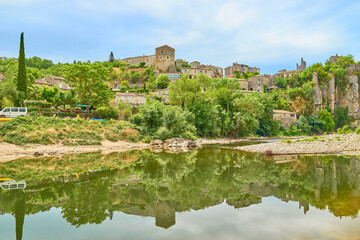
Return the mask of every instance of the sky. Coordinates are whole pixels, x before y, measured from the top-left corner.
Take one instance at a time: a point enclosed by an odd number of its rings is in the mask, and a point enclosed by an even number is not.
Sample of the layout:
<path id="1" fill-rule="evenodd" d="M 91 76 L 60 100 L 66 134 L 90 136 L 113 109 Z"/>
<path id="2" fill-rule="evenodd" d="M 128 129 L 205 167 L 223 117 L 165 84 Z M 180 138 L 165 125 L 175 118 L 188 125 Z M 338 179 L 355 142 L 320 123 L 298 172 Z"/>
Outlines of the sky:
<path id="1" fill-rule="evenodd" d="M 332 55 L 338 54 L 343 55 L 352 54 L 358 62 L 360 55 L 360 1 L 352 0 L 312 0 L 151 0 L 0 0 L 0 56 L 18 57 L 20 33 L 24 31 L 26 57 L 36 56 L 58 62 L 89 61 L 107 61 L 111 50 L 117 58 L 154 54 L 156 47 L 166 44 L 176 49 L 175 58 L 190 61 L 199 61 L 204 64 L 210 64 L 224 68 L 236 62 L 262 68 L 260 73 L 273 74 L 282 69 L 293 70 L 303 57 L 308 66 L 318 62 L 324 62 Z"/>

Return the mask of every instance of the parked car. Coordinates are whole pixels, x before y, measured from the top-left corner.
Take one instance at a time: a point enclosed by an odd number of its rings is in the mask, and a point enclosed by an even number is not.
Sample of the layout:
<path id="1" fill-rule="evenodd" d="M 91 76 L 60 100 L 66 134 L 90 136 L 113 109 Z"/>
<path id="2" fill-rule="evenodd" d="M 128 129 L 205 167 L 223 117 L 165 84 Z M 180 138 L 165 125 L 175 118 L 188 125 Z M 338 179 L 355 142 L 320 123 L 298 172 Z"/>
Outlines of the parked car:
<path id="1" fill-rule="evenodd" d="M 19 116 L 23 116 L 27 115 L 27 108 L 21 107 L 7 107 L 0 111 L 0 118 L 14 118 Z"/>

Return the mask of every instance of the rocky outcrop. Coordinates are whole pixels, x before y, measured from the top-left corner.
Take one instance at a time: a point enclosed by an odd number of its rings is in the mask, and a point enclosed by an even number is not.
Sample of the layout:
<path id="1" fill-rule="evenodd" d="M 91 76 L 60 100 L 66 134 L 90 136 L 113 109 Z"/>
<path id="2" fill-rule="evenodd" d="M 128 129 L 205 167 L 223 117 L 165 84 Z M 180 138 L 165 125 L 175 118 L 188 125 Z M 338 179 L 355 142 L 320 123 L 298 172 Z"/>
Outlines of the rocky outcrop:
<path id="1" fill-rule="evenodd" d="M 360 65 L 351 64 L 347 69 L 346 80 L 346 84 L 344 90 L 342 87 L 336 86 L 335 76 L 331 76 L 330 80 L 325 84 L 319 84 L 317 72 L 313 72 L 314 90 L 314 103 L 316 112 L 329 106 L 333 112 L 337 107 L 348 107 L 350 116 L 355 118 L 360 124 L 360 108 L 359 85 L 359 79 L 357 73 L 360 69 Z"/>

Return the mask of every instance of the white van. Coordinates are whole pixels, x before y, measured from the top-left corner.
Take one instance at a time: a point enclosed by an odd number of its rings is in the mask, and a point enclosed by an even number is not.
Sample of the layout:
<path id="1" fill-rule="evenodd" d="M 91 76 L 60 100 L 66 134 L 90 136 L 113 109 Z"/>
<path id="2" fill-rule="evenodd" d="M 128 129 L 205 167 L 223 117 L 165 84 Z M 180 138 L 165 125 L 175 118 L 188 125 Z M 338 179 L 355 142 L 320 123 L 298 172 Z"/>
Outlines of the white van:
<path id="1" fill-rule="evenodd" d="M 0 111 L 0 118 L 14 118 L 19 116 L 23 116 L 27 115 L 27 108 L 21 107 L 7 107 Z"/>

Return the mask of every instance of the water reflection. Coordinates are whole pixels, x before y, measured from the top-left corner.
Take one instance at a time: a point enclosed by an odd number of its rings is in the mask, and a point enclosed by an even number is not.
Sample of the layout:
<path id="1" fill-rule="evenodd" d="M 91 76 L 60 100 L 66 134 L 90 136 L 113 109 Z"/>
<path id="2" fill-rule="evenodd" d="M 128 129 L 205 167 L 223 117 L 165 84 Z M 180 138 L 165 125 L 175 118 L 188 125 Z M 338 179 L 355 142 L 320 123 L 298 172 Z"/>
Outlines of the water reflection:
<path id="1" fill-rule="evenodd" d="M 312 206 L 319 209 L 326 209 L 337 217 L 349 216 L 356 218 L 360 208 L 360 160 L 356 157 L 334 156 L 283 156 L 270 159 L 266 159 L 256 154 L 246 154 L 235 150 L 218 148 L 205 148 L 194 152 L 182 153 L 155 153 L 148 151 L 132 151 L 124 153 L 114 153 L 104 156 L 97 152 L 89 154 L 70 155 L 60 158 L 47 158 L 15 161 L 0 165 L 0 175 L 27 182 L 26 189 L 9 191 L 0 190 L 0 214 L 12 214 L 16 220 L 17 239 L 21 239 L 25 215 L 34 214 L 50 210 L 52 207 L 61 208 L 61 213 L 64 219 L 73 226 L 79 227 L 85 224 L 100 224 L 107 218 L 112 219 L 114 211 L 134 215 L 154 217 L 156 226 L 166 229 L 176 224 L 176 213 L 192 210 L 199 210 L 225 202 L 235 208 L 245 208 L 254 204 L 260 204 L 263 197 L 273 196 L 284 201 L 297 201 L 305 215 Z"/>

